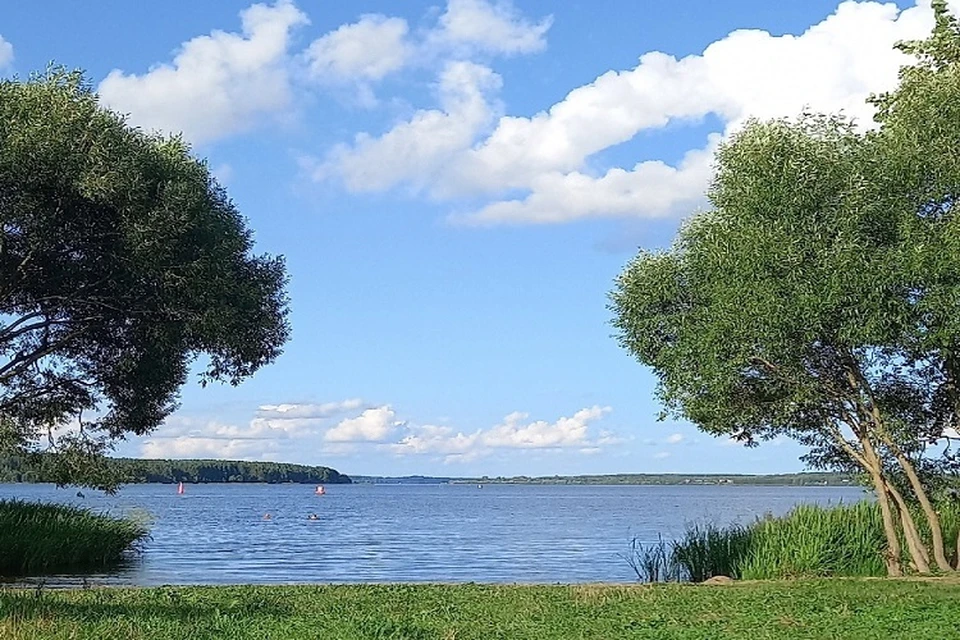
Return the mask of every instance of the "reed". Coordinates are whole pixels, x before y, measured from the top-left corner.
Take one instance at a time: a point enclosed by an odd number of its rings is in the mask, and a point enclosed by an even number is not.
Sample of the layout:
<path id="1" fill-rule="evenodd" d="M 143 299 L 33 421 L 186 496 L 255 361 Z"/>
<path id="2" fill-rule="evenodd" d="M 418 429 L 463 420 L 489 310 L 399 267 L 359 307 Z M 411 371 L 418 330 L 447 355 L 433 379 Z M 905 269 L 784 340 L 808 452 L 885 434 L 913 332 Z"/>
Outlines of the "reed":
<path id="1" fill-rule="evenodd" d="M 881 552 L 886 545 L 879 510 L 876 504 L 865 501 L 853 504 L 824 507 L 813 505 L 800 505 L 783 518 L 768 518 L 759 520 L 750 527 L 750 548 L 738 568 L 739 577 L 746 579 L 771 579 L 775 578 L 843 576 L 850 577 L 883 576 L 886 572 Z"/>
<path id="2" fill-rule="evenodd" d="M 632 541 L 628 562 L 641 581 L 650 582 L 678 580 L 698 582 L 720 575 L 738 579 L 778 579 L 804 577 L 878 577 L 887 575 L 882 553 L 885 543 L 879 506 L 871 500 L 832 506 L 800 505 L 782 517 L 763 517 L 746 526 L 717 527 L 709 524 L 699 524 L 689 527 L 682 538 L 672 543 L 668 552 L 662 540 L 648 546 Z M 960 503 L 943 502 L 937 506 L 951 565 L 957 566 L 957 550 L 954 544 L 960 534 Z M 925 543 L 930 544 L 930 536 L 921 513 L 914 515 Z"/>
<path id="3" fill-rule="evenodd" d="M 683 538 L 674 543 L 671 561 L 678 566 L 680 579 L 696 582 L 700 582 L 715 576 L 739 577 L 739 567 L 745 556 L 749 553 L 753 537 L 752 528 L 735 525 L 725 528 L 721 528 L 707 524 L 699 524 L 688 528 Z"/>
<path id="4" fill-rule="evenodd" d="M 17 500 L 0 500 L 0 574 L 9 576 L 32 575 L 71 570 L 101 568 L 120 563 L 139 550 L 147 535 L 146 526 L 133 520 L 117 518 L 66 505 L 24 502 Z"/>

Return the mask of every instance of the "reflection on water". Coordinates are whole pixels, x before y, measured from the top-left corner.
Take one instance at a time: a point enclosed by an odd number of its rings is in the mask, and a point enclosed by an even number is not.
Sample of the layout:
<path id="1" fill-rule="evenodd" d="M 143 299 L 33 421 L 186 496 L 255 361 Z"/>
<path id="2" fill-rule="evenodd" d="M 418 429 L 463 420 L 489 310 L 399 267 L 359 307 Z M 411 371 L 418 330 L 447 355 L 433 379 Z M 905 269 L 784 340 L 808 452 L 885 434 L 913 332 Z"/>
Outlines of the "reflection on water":
<path id="1" fill-rule="evenodd" d="M 679 536 L 688 522 L 709 521 L 718 524 L 748 521 L 765 513 L 781 514 L 800 502 L 832 503 L 857 501 L 865 495 L 858 487 L 646 486 L 557 486 L 461 485 L 417 486 L 375 485 L 329 485 L 325 496 L 315 495 L 313 485 L 187 485 L 185 495 L 176 495 L 176 485 L 130 485 L 114 497 L 88 491 L 81 500 L 74 491 L 46 485 L 0 485 L 0 497 L 64 502 L 149 520 L 152 534 L 140 559 L 107 575 L 47 577 L 46 584 L 193 584 L 417 581 L 540 582 L 630 582 L 634 574 L 620 557 L 632 536 L 652 543 L 660 533 L 668 540 Z"/>

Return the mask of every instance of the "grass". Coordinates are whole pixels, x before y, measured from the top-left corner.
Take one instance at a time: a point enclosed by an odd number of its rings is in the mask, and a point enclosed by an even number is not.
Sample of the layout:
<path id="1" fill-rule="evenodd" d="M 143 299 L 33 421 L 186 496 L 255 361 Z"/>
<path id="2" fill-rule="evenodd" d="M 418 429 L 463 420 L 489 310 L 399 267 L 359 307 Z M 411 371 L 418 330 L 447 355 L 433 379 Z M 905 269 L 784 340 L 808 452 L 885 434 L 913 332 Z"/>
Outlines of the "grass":
<path id="1" fill-rule="evenodd" d="M 760 520 L 751 527 L 749 549 L 740 562 L 738 576 L 747 579 L 764 579 L 803 576 L 885 576 L 886 568 L 881 553 L 886 545 L 879 508 L 875 503 L 865 501 L 855 504 L 826 508 L 810 505 L 797 506 L 787 517 Z"/>
<path id="2" fill-rule="evenodd" d="M 626 559 L 641 581 L 648 582 L 687 580 L 697 582 L 719 575 L 748 580 L 779 579 L 802 577 L 881 577 L 887 574 L 881 553 L 886 545 L 879 508 L 874 502 L 862 501 L 854 504 L 829 507 L 803 504 L 781 518 L 766 517 L 746 526 L 737 525 L 721 528 L 710 525 L 696 525 L 688 529 L 684 536 L 668 546 L 662 541 L 645 545 L 634 540 Z M 957 533 L 960 528 L 960 507 L 943 504 L 939 509 L 948 560 L 955 566 Z M 919 512 L 915 517 L 924 538 L 930 543 L 925 520 Z M 904 544 L 904 565 L 908 566 L 909 558 Z"/>
<path id="3" fill-rule="evenodd" d="M 47 573 L 66 570 L 92 569 L 113 565 L 123 561 L 147 537 L 147 531 L 143 525 L 134 521 L 97 514 L 73 506 L 38 503 L 30 503 L 13 500 L 1 500 L 0 505 L 0 575 L 10 576 Z"/>
<path id="4" fill-rule="evenodd" d="M 7 640 L 113 639 L 144 640 L 232 638 L 238 640 L 335 639 L 339 640 L 598 639 L 686 639 L 905 638 L 960 638 L 960 583 L 947 581 L 835 580 L 742 583 L 719 587 L 675 584 L 620 586 L 365 585 L 359 586 L 204 587 L 54 591 L 0 591 L 0 638 Z"/>

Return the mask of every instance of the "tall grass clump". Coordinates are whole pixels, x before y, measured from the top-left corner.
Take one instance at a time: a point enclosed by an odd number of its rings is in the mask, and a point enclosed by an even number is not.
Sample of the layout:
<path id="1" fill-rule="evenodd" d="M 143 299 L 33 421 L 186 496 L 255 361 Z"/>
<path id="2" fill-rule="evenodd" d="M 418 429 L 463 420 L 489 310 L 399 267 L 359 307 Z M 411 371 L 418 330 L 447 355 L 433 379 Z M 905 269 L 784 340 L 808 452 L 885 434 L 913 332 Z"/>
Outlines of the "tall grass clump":
<path id="1" fill-rule="evenodd" d="M 679 569 L 679 579 L 695 582 L 701 582 L 715 576 L 739 577 L 739 568 L 751 547 L 753 531 L 749 528 L 737 525 L 721 528 L 707 524 L 697 524 L 687 529 L 683 537 L 674 543 L 671 560 Z"/>
<path id="2" fill-rule="evenodd" d="M 739 568 L 739 577 L 746 579 L 765 579 L 799 577 L 840 576 L 858 577 L 887 575 L 882 553 L 886 543 L 878 505 L 865 501 L 853 504 L 824 507 L 813 505 L 800 505 L 782 518 L 768 518 L 759 520 L 750 527 L 750 549 Z"/>
<path id="3" fill-rule="evenodd" d="M 87 510 L 67 505 L 32 503 L 15 500 L 0 500 L 0 574 L 13 576 L 48 573 L 54 571 L 100 568 L 120 563 L 131 553 L 138 551 L 148 533 L 143 524 L 127 519 L 122 519 L 93 513 Z"/>
<path id="4" fill-rule="evenodd" d="M 643 545 L 634 540 L 628 556 L 624 556 L 641 581 L 652 582 L 673 580 L 699 582 L 721 575 L 737 579 L 779 579 L 799 577 L 866 577 L 887 575 L 883 554 L 886 544 L 879 506 L 870 500 L 832 506 L 800 505 L 782 517 L 763 517 L 748 525 L 718 526 L 700 523 L 689 527 L 683 537 L 667 546 L 662 540 L 652 545 Z M 943 501 L 936 506 L 942 525 L 948 561 L 955 567 L 960 557 L 960 502 Z M 931 537 L 919 512 L 915 517 L 921 537 L 929 544 Z M 904 565 L 910 563 L 905 550 Z"/>

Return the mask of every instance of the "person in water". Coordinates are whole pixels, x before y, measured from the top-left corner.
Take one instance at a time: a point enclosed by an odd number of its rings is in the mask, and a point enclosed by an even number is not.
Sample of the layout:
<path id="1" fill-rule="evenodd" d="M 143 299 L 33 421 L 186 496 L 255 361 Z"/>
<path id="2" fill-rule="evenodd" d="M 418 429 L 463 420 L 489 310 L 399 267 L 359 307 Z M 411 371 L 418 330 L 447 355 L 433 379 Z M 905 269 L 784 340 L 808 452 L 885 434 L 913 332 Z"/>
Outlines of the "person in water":
<path id="1" fill-rule="evenodd" d="M 264 520 L 271 520 L 272 517 L 270 513 L 265 513 L 262 518 Z"/>
<path id="2" fill-rule="evenodd" d="M 308 520 L 317 520 L 319 519 L 317 515 L 318 514 L 313 513 L 308 516 Z"/>

